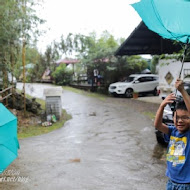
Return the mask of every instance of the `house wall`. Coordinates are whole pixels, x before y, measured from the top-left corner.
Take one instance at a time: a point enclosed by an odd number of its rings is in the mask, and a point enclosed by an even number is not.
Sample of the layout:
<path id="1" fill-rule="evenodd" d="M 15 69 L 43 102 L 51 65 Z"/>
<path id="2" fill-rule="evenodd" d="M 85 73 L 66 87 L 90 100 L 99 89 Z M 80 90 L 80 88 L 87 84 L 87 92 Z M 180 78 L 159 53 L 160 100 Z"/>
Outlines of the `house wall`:
<path id="1" fill-rule="evenodd" d="M 159 85 L 158 89 L 160 90 L 160 96 L 162 97 L 167 95 L 175 90 L 175 82 L 177 78 L 179 78 L 180 71 L 182 66 L 182 62 L 174 59 L 168 59 L 166 60 L 162 59 L 164 60 L 159 60 L 159 65 L 158 69 L 159 77 Z M 181 75 L 181 79 L 186 80 L 188 79 L 186 78 L 189 74 L 190 77 L 190 62 L 185 62 L 183 67 Z"/>

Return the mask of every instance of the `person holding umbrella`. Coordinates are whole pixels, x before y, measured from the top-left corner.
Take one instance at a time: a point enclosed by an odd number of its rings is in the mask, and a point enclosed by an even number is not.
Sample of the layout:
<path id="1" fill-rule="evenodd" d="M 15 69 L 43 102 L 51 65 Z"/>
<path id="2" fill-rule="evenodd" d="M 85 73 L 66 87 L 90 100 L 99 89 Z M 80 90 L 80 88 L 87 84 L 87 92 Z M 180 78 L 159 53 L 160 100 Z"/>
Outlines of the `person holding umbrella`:
<path id="1" fill-rule="evenodd" d="M 166 190 L 190 190 L 190 98 L 188 94 L 184 88 L 182 80 L 178 79 L 175 84 L 175 86 L 181 93 L 183 97 L 183 100 L 177 101 L 174 93 L 172 93 L 166 97 L 160 105 L 156 114 L 154 124 L 156 128 L 160 131 L 164 133 L 165 140 L 169 142 L 168 145 L 167 156 L 167 166 L 166 175 L 169 179 L 166 186 Z M 174 102 L 176 100 L 176 103 L 173 120 L 175 126 L 168 126 L 162 122 L 163 112 L 166 105 Z"/>
<path id="2" fill-rule="evenodd" d="M 167 156 L 167 170 L 166 174 L 169 178 L 167 185 L 167 190 L 190 190 L 190 129 L 189 131 L 190 123 L 190 97 L 184 89 L 183 85 L 183 81 L 178 79 L 175 84 L 176 88 L 180 91 L 183 97 L 184 102 L 178 102 L 176 100 L 175 94 L 171 94 L 166 97 L 161 104 L 157 112 L 154 124 L 157 129 L 165 133 L 165 137 L 169 142 Z M 179 78 L 181 78 L 185 57 L 188 51 L 187 51 L 190 45 L 190 26 L 189 22 L 190 14 L 190 0 L 141 0 L 131 5 L 137 12 L 143 21 L 150 30 L 156 33 L 165 39 L 174 40 L 182 45 L 182 49 L 184 49 L 183 57 L 181 63 L 181 69 L 179 73 Z M 165 125 L 162 121 L 163 112 L 166 105 L 174 102 L 177 102 L 174 113 L 174 117 L 173 118 L 175 126 L 171 127 Z"/>

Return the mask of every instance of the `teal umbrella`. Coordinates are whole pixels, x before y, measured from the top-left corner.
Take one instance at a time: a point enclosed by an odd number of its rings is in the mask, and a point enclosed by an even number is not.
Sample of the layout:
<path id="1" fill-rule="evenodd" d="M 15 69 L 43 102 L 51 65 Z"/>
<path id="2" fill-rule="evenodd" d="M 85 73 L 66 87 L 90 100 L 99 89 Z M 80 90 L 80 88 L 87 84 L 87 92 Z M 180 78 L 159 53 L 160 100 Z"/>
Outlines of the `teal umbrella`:
<path id="1" fill-rule="evenodd" d="M 181 69 L 179 75 L 180 79 L 181 75 L 183 69 L 184 61 L 190 40 L 190 0 L 140 0 L 139 2 L 132 4 L 133 7 L 137 12 L 142 19 L 143 21 L 149 29 L 157 33 L 162 37 L 168 39 L 175 40 L 182 43 L 183 44 L 185 44 L 184 48 L 184 52 L 183 56 Z M 174 112 L 175 108 L 176 102 L 175 102 L 171 105 L 171 108 Z M 175 96 L 177 93 L 177 88 L 176 91 Z"/>
<path id="2" fill-rule="evenodd" d="M 157 33 L 164 38 L 175 40 L 185 43 L 189 42 L 190 34 L 190 1 L 186 0 L 141 0 L 140 2 L 132 4 L 133 8 L 137 11 L 140 16 L 149 29 Z"/>
<path id="3" fill-rule="evenodd" d="M 12 114 L 1 102 L 0 105 L 0 173 L 2 173 L 17 157 L 17 151 L 19 148 L 19 143 L 17 137 L 17 117 Z"/>
<path id="4" fill-rule="evenodd" d="M 132 4 L 133 8 L 136 10 L 143 21 L 149 29 L 157 33 L 162 37 L 168 39 L 175 40 L 182 43 L 186 44 L 184 47 L 184 53 L 182 62 L 182 66 L 179 77 L 181 77 L 181 74 L 182 70 L 187 48 L 190 41 L 190 1 L 188 0 L 140 0 L 142 1 Z"/>

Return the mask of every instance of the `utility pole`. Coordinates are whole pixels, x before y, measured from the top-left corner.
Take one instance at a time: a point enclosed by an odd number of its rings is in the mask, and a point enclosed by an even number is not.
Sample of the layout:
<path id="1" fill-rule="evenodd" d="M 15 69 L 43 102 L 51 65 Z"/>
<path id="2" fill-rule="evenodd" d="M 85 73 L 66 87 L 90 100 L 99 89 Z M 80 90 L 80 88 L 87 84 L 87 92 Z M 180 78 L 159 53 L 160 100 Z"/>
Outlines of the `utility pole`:
<path id="1" fill-rule="evenodd" d="M 11 80 L 12 84 L 11 83 L 12 87 L 12 94 L 13 102 L 12 100 L 13 104 L 13 108 L 14 108 L 15 102 L 15 89 L 16 87 L 14 85 L 13 78 L 14 64 L 14 55 L 13 50 L 14 42 L 11 42 L 10 44 L 11 56 L 10 54 L 11 66 L 11 78 L 12 76 Z"/>
<path id="2" fill-rule="evenodd" d="M 25 48 L 26 44 L 25 39 L 23 38 L 22 53 L 22 58 L 23 72 L 23 89 L 24 103 L 24 115 L 26 115 L 26 100 L 25 85 L 26 80 L 25 77 L 25 56 L 26 46 Z"/>
<path id="3" fill-rule="evenodd" d="M 25 74 L 25 58 L 26 46 L 25 31 L 24 25 L 25 23 L 24 19 L 26 12 L 26 5 L 25 0 L 23 0 L 22 3 L 23 14 L 22 27 L 23 37 L 22 52 L 22 57 L 23 73 L 23 94 L 24 102 L 23 100 L 24 104 L 24 115 L 26 115 L 26 101 L 25 86 L 25 81 L 26 83 Z"/>

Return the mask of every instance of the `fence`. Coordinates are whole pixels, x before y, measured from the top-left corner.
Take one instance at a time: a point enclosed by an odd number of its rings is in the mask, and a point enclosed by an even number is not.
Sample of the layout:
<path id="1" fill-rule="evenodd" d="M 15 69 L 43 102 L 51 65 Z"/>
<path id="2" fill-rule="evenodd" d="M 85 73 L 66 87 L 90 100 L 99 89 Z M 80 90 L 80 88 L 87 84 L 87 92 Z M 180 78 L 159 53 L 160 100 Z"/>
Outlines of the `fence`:
<path id="1" fill-rule="evenodd" d="M 7 88 L 0 91 L 0 102 L 4 104 L 6 106 L 8 106 L 8 99 L 12 94 L 13 96 L 14 86 L 11 86 Z"/>

